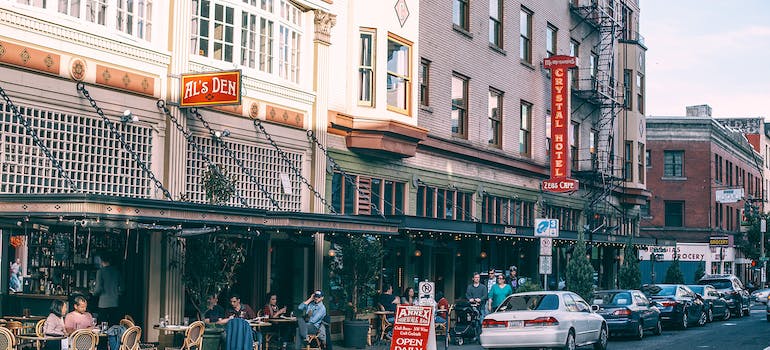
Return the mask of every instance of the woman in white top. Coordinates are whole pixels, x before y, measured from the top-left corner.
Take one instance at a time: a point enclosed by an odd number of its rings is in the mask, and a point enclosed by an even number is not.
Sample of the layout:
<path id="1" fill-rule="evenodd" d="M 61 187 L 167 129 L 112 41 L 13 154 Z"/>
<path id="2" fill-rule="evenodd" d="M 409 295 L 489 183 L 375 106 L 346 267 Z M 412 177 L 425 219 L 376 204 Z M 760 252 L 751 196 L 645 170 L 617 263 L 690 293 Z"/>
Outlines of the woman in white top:
<path id="1" fill-rule="evenodd" d="M 67 336 L 64 323 L 64 316 L 68 311 L 67 303 L 61 300 L 53 300 L 50 308 L 50 312 L 44 324 L 43 333 L 50 336 Z M 62 346 L 60 340 L 47 340 L 45 348 L 47 350 L 61 350 Z"/>

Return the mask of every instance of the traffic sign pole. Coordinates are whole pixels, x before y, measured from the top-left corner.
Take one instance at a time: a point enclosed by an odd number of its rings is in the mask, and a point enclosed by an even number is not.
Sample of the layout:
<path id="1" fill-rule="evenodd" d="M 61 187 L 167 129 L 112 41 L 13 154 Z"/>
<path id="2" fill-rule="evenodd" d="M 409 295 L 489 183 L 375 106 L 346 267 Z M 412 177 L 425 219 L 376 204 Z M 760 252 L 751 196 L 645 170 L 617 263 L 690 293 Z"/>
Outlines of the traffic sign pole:
<path id="1" fill-rule="evenodd" d="M 764 283 L 766 281 L 765 268 L 766 264 L 765 249 L 764 245 L 765 245 L 766 220 L 766 219 L 762 218 L 760 222 L 760 231 L 761 235 L 760 242 L 761 260 L 762 264 L 761 275 L 761 283 Z"/>

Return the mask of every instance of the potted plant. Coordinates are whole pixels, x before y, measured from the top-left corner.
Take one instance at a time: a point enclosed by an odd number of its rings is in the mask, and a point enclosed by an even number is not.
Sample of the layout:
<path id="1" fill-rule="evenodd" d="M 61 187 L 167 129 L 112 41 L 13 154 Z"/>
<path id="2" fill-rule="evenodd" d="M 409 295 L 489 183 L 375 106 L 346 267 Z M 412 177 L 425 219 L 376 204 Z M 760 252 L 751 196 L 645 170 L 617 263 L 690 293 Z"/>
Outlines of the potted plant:
<path id="1" fill-rule="evenodd" d="M 210 164 L 204 171 L 203 177 L 202 181 L 206 196 L 210 203 L 211 204 L 223 204 L 228 202 L 235 194 L 236 181 L 235 177 L 229 175 L 225 167 L 212 164 Z"/>
<path id="2" fill-rule="evenodd" d="M 366 338 L 369 328 L 369 320 L 359 320 L 359 314 L 372 305 L 368 303 L 376 293 L 376 285 L 380 272 L 380 263 L 384 253 L 382 243 L 374 236 L 361 235 L 348 237 L 345 241 L 332 245 L 336 253 L 330 263 L 330 280 L 337 288 L 332 290 L 335 299 L 341 301 L 341 306 L 347 318 L 343 323 L 343 330 L 345 347 L 362 348 L 366 347 Z"/>

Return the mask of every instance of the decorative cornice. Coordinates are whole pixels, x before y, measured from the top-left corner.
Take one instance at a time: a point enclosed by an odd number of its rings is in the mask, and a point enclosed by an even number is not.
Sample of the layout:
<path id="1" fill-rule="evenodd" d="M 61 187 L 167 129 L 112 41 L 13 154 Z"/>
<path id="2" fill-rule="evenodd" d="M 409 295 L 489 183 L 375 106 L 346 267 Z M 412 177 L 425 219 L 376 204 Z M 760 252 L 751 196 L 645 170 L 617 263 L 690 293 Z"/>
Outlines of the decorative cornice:
<path id="1" fill-rule="evenodd" d="M 290 87 L 247 76 L 244 74 L 242 77 L 242 83 L 245 89 L 273 95 L 279 97 L 285 98 L 309 105 L 315 102 L 315 94 Z M 195 62 L 190 62 L 189 67 L 192 72 L 203 72 L 220 70 L 220 68 L 215 67 Z"/>
<path id="2" fill-rule="evenodd" d="M 315 39 L 329 45 L 331 44 L 330 38 L 331 32 L 331 28 L 336 25 L 336 15 L 330 13 L 322 10 L 314 10 L 315 35 Z"/>
<path id="3" fill-rule="evenodd" d="M 158 66 L 168 66 L 171 57 L 170 54 L 160 52 L 125 43 L 102 36 L 93 34 L 85 31 L 81 31 L 26 15 L 20 14 L 6 8 L 0 8 L 0 21 L 5 25 L 18 28 L 28 32 L 43 35 L 53 39 L 72 42 L 81 46 L 88 47 L 119 55 Z"/>

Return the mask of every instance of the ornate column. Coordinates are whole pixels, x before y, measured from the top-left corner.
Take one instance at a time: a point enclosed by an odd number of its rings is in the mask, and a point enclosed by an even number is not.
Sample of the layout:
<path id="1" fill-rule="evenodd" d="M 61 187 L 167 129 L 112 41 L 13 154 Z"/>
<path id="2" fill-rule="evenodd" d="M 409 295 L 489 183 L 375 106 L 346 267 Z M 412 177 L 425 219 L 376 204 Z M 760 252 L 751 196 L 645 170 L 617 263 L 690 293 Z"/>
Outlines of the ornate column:
<path id="1" fill-rule="evenodd" d="M 316 93 L 311 124 L 312 129 L 323 146 L 327 147 L 328 99 L 330 86 L 329 59 L 331 29 L 336 23 L 336 15 L 320 10 L 314 10 L 315 35 L 314 40 L 314 73 L 313 89 Z M 325 196 L 326 192 L 326 168 L 327 162 L 325 154 L 317 147 L 313 147 L 311 176 L 313 185 L 319 193 Z M 324 233 L 316 233 L 315 237 L 314 272 L 313 286 L 319 290 L 323 284 L 323 276 L 324 266 L 323 261 Z M 317 213 L 323 213 L 327 211 L 319 198 L 313 197 L 311 204 L 311 211 Z"/>

